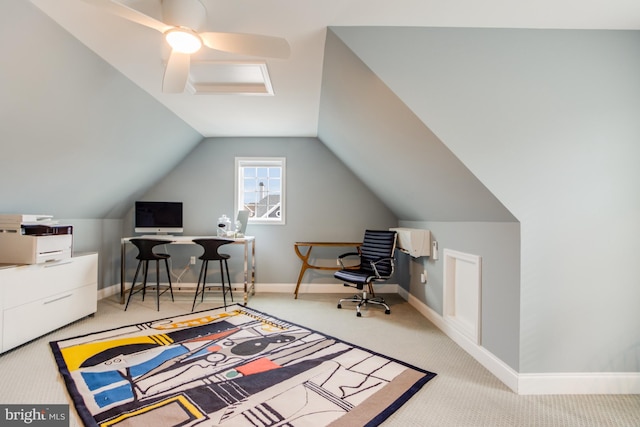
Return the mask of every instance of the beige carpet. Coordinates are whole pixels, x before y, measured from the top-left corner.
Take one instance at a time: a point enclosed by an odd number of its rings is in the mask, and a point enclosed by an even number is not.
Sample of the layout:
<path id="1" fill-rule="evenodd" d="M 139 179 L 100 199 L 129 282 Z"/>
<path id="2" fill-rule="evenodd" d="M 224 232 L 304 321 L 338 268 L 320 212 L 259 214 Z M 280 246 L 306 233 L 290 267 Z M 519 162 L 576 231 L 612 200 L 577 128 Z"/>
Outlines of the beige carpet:
<path id="1" fill-rule="evenodd" d="M 437 373 L 437 377 L 425 385 L 420 391 L 385 422 L 383 426 L 475 426 L 501 426 L 596 427 L 615 426 L 640 427 L 640 395 L 578 396 L 569 395 L 547 396 L 519 396 L 515 394 L 398 296 L 389 296 L 393 314 L 388 316 L 375 307 L 364 310 L 363 318 L 356 318 L 354 309 L 346 303 L 341 311 L 335 307 L 340 295 L 318 294 L 301 294 L 297 301 L 289 294 L 258 294 L 250 299 L 249 306 L 341 339 Z M 70 403 L 48 345 L 50 341 L 114 327 L 165 317 L 191 311 L 191 298 L 187 295 L 181 296 L 173 303 L 164 295 L 159 314 L 155 309 L 155 301 L 150 297 L 144 303 L 134 299 L 127 311 L 113 298 L 99 301 L 96 317 L 84 319 L 0 356 L 0 372 L 2 376 L 0 403 L 43 404 Z M 197 310 L 221 306 L 221 299 L 213 299 L 198 306 Z M 73 411 L 70 426 L 77 426 L 78 422 Z"/>

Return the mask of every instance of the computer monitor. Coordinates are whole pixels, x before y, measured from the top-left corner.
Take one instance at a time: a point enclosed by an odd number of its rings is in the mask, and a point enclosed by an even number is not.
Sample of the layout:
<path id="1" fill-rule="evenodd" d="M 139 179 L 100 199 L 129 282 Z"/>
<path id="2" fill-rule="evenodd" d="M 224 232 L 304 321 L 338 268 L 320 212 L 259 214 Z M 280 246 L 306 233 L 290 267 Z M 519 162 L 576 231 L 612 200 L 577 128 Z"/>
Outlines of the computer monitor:
<path id="1" fill-rule="evenodd" d="M 134 211 L 134 231 L 138 233 L 160 234 L 175 233 L 183 233 L 183 206 L 182 202 L 166 202 L 144 201 L 136 201 Z"/>

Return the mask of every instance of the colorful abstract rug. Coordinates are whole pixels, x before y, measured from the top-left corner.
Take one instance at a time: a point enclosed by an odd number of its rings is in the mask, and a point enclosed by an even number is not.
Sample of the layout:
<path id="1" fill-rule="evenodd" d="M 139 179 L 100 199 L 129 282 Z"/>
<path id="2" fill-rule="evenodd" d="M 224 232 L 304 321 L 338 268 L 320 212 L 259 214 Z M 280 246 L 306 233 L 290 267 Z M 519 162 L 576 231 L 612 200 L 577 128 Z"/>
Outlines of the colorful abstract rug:
<path id="1" fill-rule="evenodd" d="M 199 312 L 95 333 L 50 343 L 59 369 L 79 415 L 86 426 L 252 426 L 376 426 L 386 419 L 432 378 L 435 374 L 261 312 L 239 305 Z"/>

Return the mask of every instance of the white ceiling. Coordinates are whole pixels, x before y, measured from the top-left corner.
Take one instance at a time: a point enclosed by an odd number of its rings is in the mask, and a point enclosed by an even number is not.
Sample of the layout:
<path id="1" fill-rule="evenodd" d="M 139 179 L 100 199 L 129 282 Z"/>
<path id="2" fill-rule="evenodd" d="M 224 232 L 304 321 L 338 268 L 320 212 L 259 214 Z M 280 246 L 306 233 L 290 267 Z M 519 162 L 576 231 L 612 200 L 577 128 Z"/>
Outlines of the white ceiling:
<path id="1" fill-rule="evenodd" d="M 275 96 L 219 95 L 165 94 L 161 91 L 164 64 L 169 52 L 161 34 L 156 31 L 110 15 L 81 0 L 30 0 L 38 7 L 90 48 L 204 136 L 317 136 L 317 126 L 325 35 L 327 26 L 406 26 L 597 29 L 640 29 L 640 0 L 549 0 L 394 0 L 202 0 L 209 12 L 204 30 L 253 33 L 284 37 L 291 45 L 291 57 L 286 60 L 265 60 Z M 191 58 L 197 61 L 263 61 L 259 58 L 235 55 L 203 49 Z M 129 5 L 161 20 L 160 0 L 122 0 Z"/>

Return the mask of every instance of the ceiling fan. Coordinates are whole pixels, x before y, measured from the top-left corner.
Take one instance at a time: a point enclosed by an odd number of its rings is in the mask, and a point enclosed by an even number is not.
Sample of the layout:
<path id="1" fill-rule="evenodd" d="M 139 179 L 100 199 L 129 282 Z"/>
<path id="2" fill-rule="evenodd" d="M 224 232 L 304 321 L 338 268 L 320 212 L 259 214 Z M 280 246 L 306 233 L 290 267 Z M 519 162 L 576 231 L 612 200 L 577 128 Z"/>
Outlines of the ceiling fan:
<path id="1" fill-rule="evenodd" d="M 285 59 L 289 57 L 290 49 L 288 42 L 284 38 L 262 35 L 239 33 L 215 32 L 199 32 L 198 28 L 204 23 L 206 16 L 206 9 L 200 0 L 162 0 L 164 22 L 159 21 L 154 18 L 115 0 L 83 0 L 119 17 L 156 30 L 162 33 L 172 49 L 164 73 L 162 89 L 166 93 L 183 93 L 188 80 L 191 60 L 190 55 L 198 51 L 203 45 L 211 49 L 227 52 L 247 55 Z"/>

